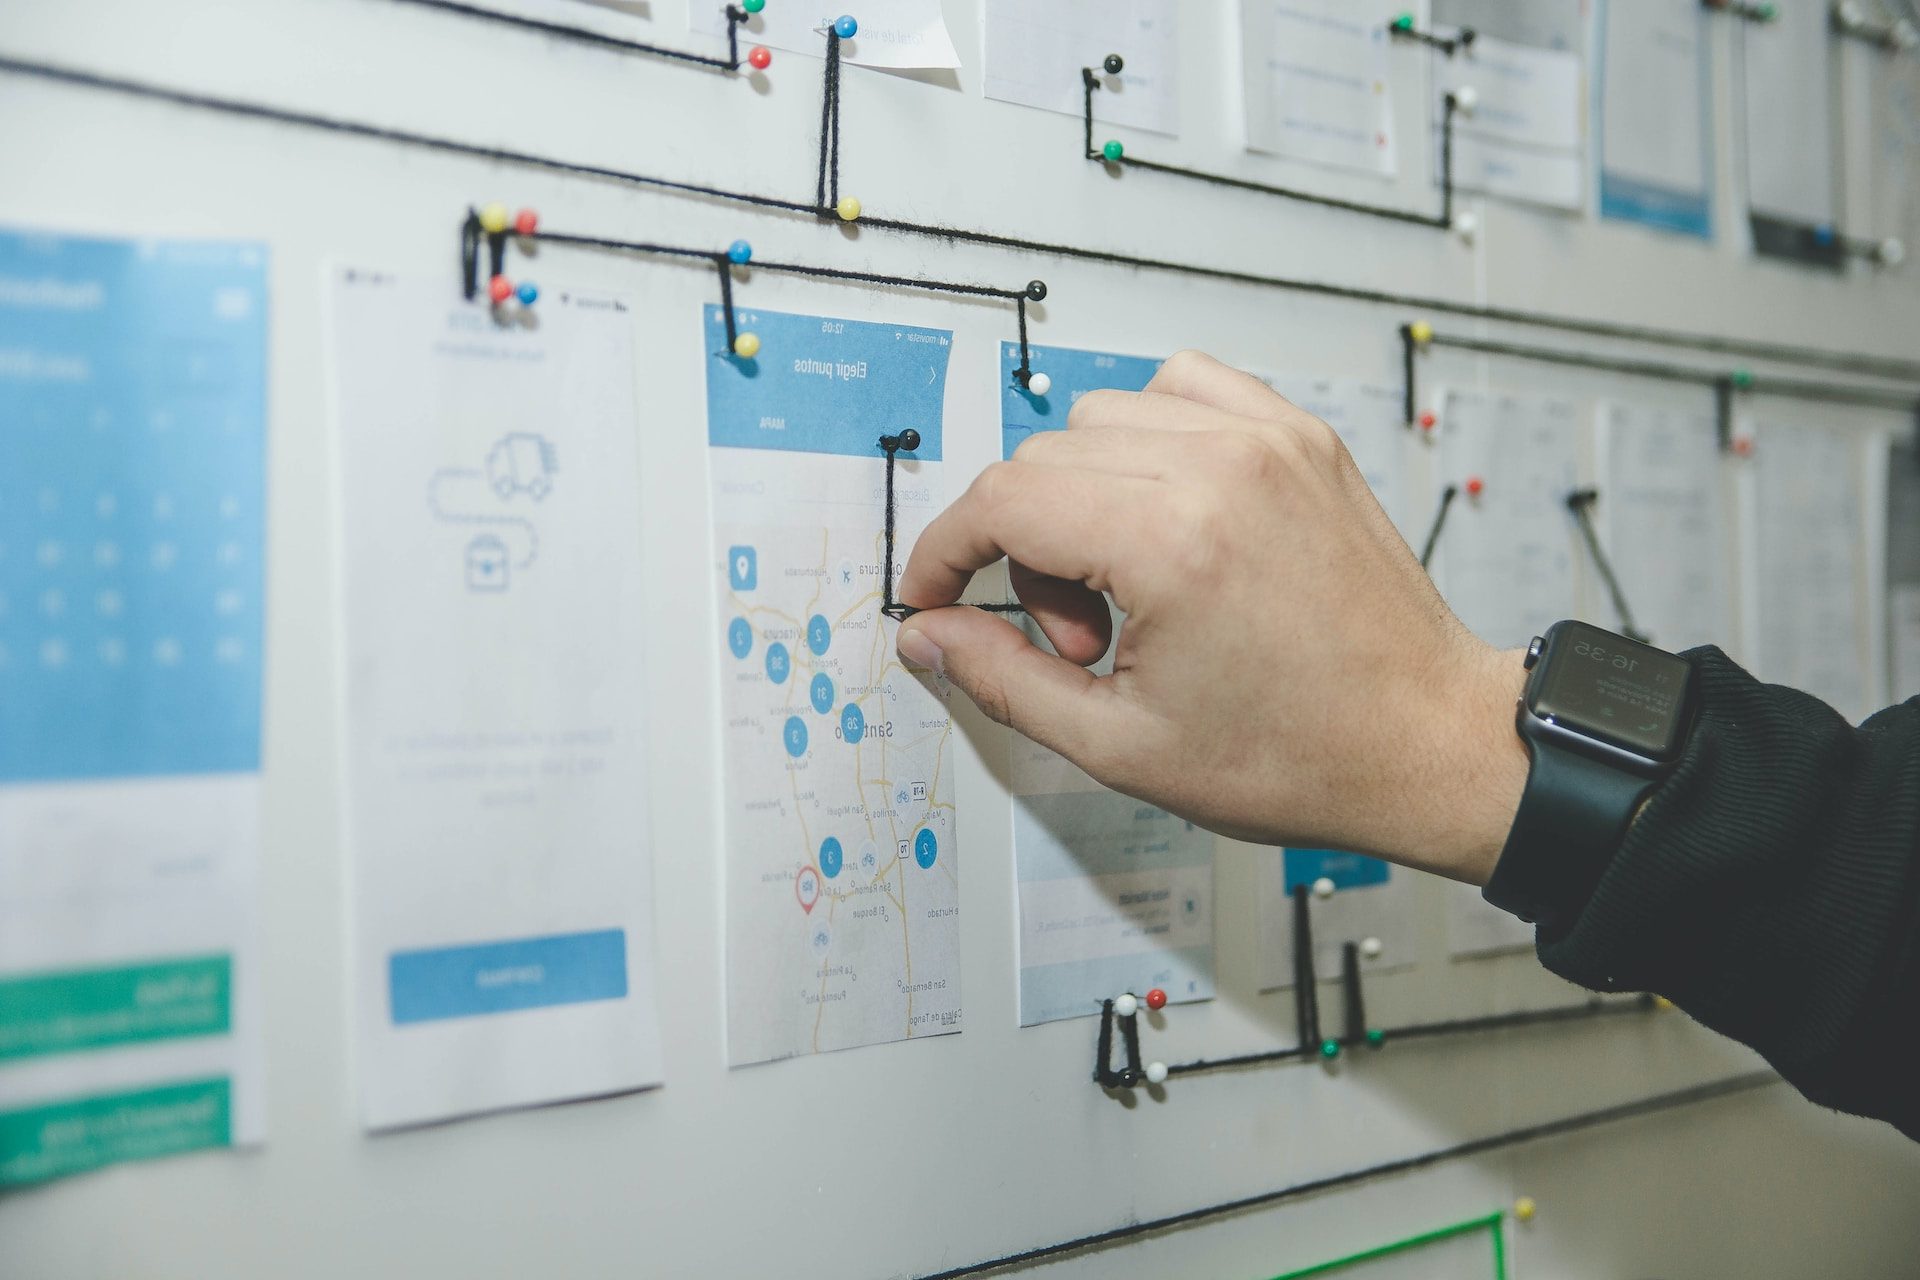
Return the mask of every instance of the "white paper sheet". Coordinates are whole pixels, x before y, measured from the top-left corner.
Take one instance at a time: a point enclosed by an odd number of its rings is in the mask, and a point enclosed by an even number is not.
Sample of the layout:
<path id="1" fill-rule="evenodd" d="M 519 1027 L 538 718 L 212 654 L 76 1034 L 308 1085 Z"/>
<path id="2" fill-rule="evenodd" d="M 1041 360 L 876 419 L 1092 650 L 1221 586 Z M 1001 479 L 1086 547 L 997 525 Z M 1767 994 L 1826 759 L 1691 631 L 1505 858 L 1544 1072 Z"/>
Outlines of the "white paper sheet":
<path id="1" fill-rule="evenodd" d="M 1763 679 L 1803 689 L 1855 721 L 1878 708 L 1870 705 L 1878 683 L 1868 678 L 1866 566 L 1862 519 L 1863 477 L 1859 442 L 1842 432 L 1765 420 L 1754 428 L 1755 451 L 1752 463 L 1756 546 L 1753 558 L 1758 626 L 1756 671 Z"/>
<path id="2" fill-rule="evenodd" d="M 1438 395 L 1440 436 L 1436 484 L 1460 487 L 1438 543 L 1433 565 L 1435 580 L 1462 621 L 1485 641 L 1504 648 L 1520 648 L 1555 622 L 1573 616 L 1577 607 L 1576 572 L 1578 530 L 1564 500 L 1577 486 L 1579 410 L 1572 401 L 1549 396 L 1477 391 L 1450 391 Z M 1475 478 L 1483 485 L 1477 498 L 1468 492 Z"/>
<path id="3" fill-rule="evenodd" d="M 1435 91 L 1432 110 L 1436 184 L 1442 171 L 1438 161 L 1445 94 L 1471 85 L 1479 101 L 1471 117 L 1456 116 L 1454 170 L 1456 187 L 1559 208 L 1579 209 L 1583 196 L 1583 65 L 1580 56 L 1572 52 L 1534 48 L 1482 36 L 1467 50 L 1452 58 L 1436 54 L 1433 60 Z"/>
<path id="4" fill-rule="evenodd" d="M 1536 48 L 1582 53 L 1586 46 L 1586 25 L 1589 0 L 1432 0 L 1432 22 L 1439 31 L 1451 31 L 1464 26 L 1508 42 Z M 1665 4 L 1668 0 L 1650 0 L 1654 4 Z"/>
<path id="5" fill-rule="evenodd" d="M 1835 214 L 1831 64 L 1828 6 L 1815 0 L 1787 0 L 1776 21 L 1738 23 L 1744 95 L 1748 203 L 1754 212 L 1813 226 L 1830 224 Z"/>
<path id="6" fill-rule="evenodd" d="M 1248 147 L 1311 162 L 1386 176 L 1396 173 L 1397 157 L 1387 28 L 1397 11 L 1396 3 L 1346 0 L 1243 0 L 1241 11 Z"/>
<path id="7" fill-rule="evenodd" d="M 1636 221 L 1702 237 L 1711 237 L 1713 159 L 1710 126 L 1710 84 L 1705 11 L 1696 5 L 1649 3 L 1644 0 L 1602 0 L 1599 86 L 1600 212 L 1605 217 Z"/>
<path id="8" fill-rule="evenodd" d="M 1920 695 L 1920 584 L 1900 584 L 1890 588 L 1888 607 L 1891 642 L 1890 647 L 1894 700 L 1905 700 Z"/>
<path id="9" fill-rule="evenodd" d="M 1343 441 L 1377 500 L 1404 536 L 1408 535 L 1413 506 L 1409 479 L 1411 439 L 1405 424 L 1402 389 L 1358 379 L 1284 373 L 1262 379 L 1291 402 L 1330 425 Z"/>
<path id="10" fill-rule="evenodd" d="M 896 578 L 918 531 L 944 503 L 942 423 L 951 334 L 944 330 L 745 310 L 738 319 L 763 341 L 755 361 L 714 354 L 707 362 L 709 463 L 714 499 L 713 564 L 719 614 L 713 633 L 721 685 L 729 1060 L 734 1065 L 960 1031 L 959 876 L 952 731 L 944 681 L 906 669 L 895 651 L 896 624 L 883 616 L 885 462 L 877 438 L 913 428 L 922 443 L 896 463 L 897 541 L 891 569 Z M 710 350 L 725 351 L 721 312 L 709 307 L 705 318 Z"/>
<path id="11" fill-rule="evenodd" d="M 1085 112 L 1081 68 L 1093 68 L 1101 77 L 1102 88 L 1094 94 L 1095 122 L 1173 135 L 1179 132 L 1177 84 L 1177 29 L 1174 0 L 986 0 L 984 14 L 985 96 L 1078 117 Z M 1118 77 L 1101 70 L 1105 56 L 1119 53 L 1126 66 Z"/>
<path id="12" fill-rule="evenodd" d="M 825 56 L 825 29 L 841 15 L 850 14 L 858 20 L 857 35 L 841 44 L 841 60 L 858 65 L 897 70 L 958 68 L 961 63 L 945 22 L 940 0 L 890 0 L 884 5 L 823 7 L 793 0 L 773 0 L 760 13 L 752 16 L 740 29 L 742 52 L 752 43 L 811 56 Z M 722 37 L 727 33 L 723 4 L 695 0 L 689 13 L 692 30 Z"/>
<path id="13" fill-rule="evenodd" d="M 360 1114 L 375 1129 L 658 1084 L 664 1073 L 656 1015 L 641 653 L 657 612 L 643 597 L 631 304 L 621 298 L 549 284 L 533 325 L 497 324 L 485 304 L 465 303 L 445 287 L 344 267 L 330 274 L 333 410 L 340 451 L 348 835 L 352 855 Z"/>
<path id="14" fill-rule="evenodd" d="M 1322 983 L 1336 980 L 1342 971 L 1345 943 L 1361 945 L 1362 973 L 1404 968 L 1416 962 L 1418 897 L 1415 871 L 1352 854 L 1317 850 L 1256 849 L 1258 863 L 1256 886 L 1259 927 L 1258 980 L 1262 991 L 1294 986 L 1295 980 L 1292 886 L 1313 883 L 1323 877 L 1334 881 L 1336 889 L 1330 898 L 1310 900 L 1315 975 Z M 1379 944 L 1377 951 L 1363 946 L 1370 938 Z"/>
<path id="15" fill-rule="evenodd" d="M 264 599 L 267 252 L 254 244 L 102 240 L 0 231 L 0 1190 L 129 1160 L 260 1141 L 265 1131 L 255 876 L 258 855 Z"/>
<path id="16" fill-rule="evenodd" d="M 1711 643 L 1737 652 L 1733 606 L 1735 565 L 1727 504 L 1723 497 L 1722 453 L 1711 414 L 1605 401 L 1597 407 L 1595 425 L 1596 526 L 1637 623 L 1657 646 L 1671 651 Z M 1618 630 L 1621 619 L 1610 617 L 1608 623 Z"/>

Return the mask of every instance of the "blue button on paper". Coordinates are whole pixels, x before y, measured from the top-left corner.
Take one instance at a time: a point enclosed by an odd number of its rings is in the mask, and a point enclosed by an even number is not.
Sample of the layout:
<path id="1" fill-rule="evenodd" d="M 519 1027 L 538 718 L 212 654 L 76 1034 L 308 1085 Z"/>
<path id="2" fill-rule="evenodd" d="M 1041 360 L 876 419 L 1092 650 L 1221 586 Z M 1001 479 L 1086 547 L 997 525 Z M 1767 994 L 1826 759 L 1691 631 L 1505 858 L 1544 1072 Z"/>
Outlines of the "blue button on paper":
<path id="1" fill-rule="evenodd" d="M 612 930 L 493 942 L 394 953 L 389 960 L 390 1005 L 393 1024 L 400 1025 L 626 997 L 628 988 L 624 930 Z"/>

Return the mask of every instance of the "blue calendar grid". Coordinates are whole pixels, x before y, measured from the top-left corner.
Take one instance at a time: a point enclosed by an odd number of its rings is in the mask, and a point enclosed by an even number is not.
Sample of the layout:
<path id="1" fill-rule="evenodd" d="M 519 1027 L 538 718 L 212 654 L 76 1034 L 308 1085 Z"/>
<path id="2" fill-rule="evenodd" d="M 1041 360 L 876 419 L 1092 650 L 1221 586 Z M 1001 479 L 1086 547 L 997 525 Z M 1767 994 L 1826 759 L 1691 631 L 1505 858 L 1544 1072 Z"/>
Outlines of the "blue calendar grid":
<path id="1" fill-rule="evenodd" d="M 0 231 L 0 784 L 257 770 L 260 752 L 265 517 L 266 253 L 261 246 L 229 243 L 126 241 Z"/>

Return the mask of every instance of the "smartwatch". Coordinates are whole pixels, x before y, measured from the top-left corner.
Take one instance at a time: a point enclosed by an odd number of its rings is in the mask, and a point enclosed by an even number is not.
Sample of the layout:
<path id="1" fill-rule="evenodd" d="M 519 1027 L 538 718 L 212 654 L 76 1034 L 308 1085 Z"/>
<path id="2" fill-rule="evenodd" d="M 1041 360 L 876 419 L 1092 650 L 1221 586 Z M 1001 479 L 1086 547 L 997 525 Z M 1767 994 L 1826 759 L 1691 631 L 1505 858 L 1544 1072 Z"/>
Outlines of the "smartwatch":
<path id="1" fill-rule="evenodd" d="M 1482 894 L 1489 903 L 1551 933 L 1570 923 L 1589 897 L 1622 842 L 1643 800 L 1677 765 L 1691 731 L 1696 702 L 1693 667 L 1682 658 L 1580 621 L 1559 622 L 1531 642 L 1524 661 L 1530 676 L 1517 709 L 1516 727 L 1532 758 L 1529 777 L 1502 854 Z"/>

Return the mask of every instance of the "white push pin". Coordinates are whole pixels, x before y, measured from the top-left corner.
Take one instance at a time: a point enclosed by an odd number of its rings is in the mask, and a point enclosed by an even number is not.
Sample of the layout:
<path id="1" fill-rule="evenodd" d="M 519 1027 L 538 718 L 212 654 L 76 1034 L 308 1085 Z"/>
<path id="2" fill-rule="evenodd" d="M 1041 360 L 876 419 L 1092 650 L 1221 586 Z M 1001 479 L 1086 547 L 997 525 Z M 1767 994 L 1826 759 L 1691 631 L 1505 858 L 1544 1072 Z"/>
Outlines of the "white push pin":
<path id="1" fill-rule="evenodd" d="M 1328 877 L 1320 877 L 1313 882 L 1312 891 L 1315 897 L 1324 900 L 1332 897 L 1336 889 L 1335 881 Z"/>
<path id="2" fill-rule="evenodd" d="M 1359 950 L 1363 958 L 1371 960 L 1377 959 L 1383 954 L 1384 945 L 1381 939 L 1377 937 L 1367 937 L 1360 942 Z"/>
<path id="3" fill-rule="evenodd" d="M 1149 1084 L 1156 1085 L 1164 1083 L 1168 1076 L 1168 1068 L 1164 1062 L 1155 1061 L 1147 1064 L 1145 1068 L 1145 1078 Z"/>
<path id="4" fill-rule="evenodd" d="M 1903 18 L 1894 22 L 1890 29 L 1890 37 L 1894 47 L 1902 51 L 1911 50 L 1920 43 L 1920 30 L 1911 20 Z"/>
<path id="5" fill-rule="evenodd" d="M 1471 211 L 1462 211 L 1455 215 L 1452 226 L 1453 231 L 1465 241 L 1470 242 L 1475 240 L 1479 226 L 1478 215 Z"/>
<path id="6" fill-rule="evenodd" d="M 1027 382 L 1027 389 L 1035 396 L 1045 396 L 1051 391 L 1051 379 L 1045 372 L 1036 372 L 1031 374 Z"/>
<path id="7" fill-rule="evenodd" d="M 1129 991 L 1117 997 L 1114 1002 L 1114 1012 L 1121 1017 L 1131 1017 L 1136 1014 L 1138 1006 L 1137 997 Z"/>
<path id="8" fill-rule="evenodd" d="M 1903 241 L 1894 237 L 1889 237 L 1880 242 L 1876 250 L 1876 256 L 1881 265 L 1891 267 L 1900 265 L 1905 259 L 1906 250 Z"/>
<path id="9" fill-rule="evenodd" d="M 1456 112 L 1465 117 L 1472 117 L 1477 109 L 1478 99 L 1478 92 L 1473 86 L 1468 85 L 1460 87 L 1453 91 L 1451 96 Z"/>
<path id="10" fill-rule="evenodd" d="M 1864 12 L 1857 0 L 1842 0 L 1834 6 L 1835 18 L 1843 29 L 1854 30 L 1863 25 L 1866 19 Z"/>

